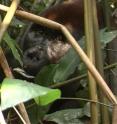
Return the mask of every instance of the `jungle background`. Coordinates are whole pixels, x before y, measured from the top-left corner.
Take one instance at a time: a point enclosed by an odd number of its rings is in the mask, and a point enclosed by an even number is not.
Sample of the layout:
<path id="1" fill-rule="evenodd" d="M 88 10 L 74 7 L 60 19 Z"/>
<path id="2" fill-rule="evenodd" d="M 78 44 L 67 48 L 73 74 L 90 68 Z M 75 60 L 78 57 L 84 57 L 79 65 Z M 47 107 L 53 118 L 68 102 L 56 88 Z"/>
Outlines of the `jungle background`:
<path id="1" fill-rule="evenodd" d="M 0 64 L 1 69 L 0 73 L 1 89 L 1 98 L 0 117 L 1 123 L 6 124 L 18 124 L 22 123 L 27 124 L 88 124 L 111 124 L 113 120 L 113 104 L 105 96 L 102 89 L 98 86 L 96 82 L 93 77 L 88 75 L 89 72 L 87 68 L 73 48 L 72 48 L 61 58 L 57 64 L 50 64 L 45 66 L 39 70 L 37 74 L 31 73 L 31 74 L 26 72 L 23 67 L 23 63 L 24 45 L 29 43 L 24 41 L 26 34 L 28 34 L 33 37 L 29 31 L 30 26 L 35 23 L 27 19 L 22 18 L 18 16 L 14 16 L 2 38 L 2 21 L 4 20 L 6 13 L 2 6 L 0 6 L 0 41 L 1 45 L 0 50 Z M 117 0 L 100 0 L 97 2 L 102 2 L 105 18 L 105 28 L 99 30 L 100 42 L 95 49 L 100 52 L 95 54 L 94 60 L 98 63 L 94 63 L 99 71 L 116 97 L 117 93 L 117 53 Z M 59 4 L 63 2 L 68 2 L 71 0 L 22 0 L 18 6 L 17 10 L 25 11 L 37 15 L 52 6 Z M 84 51 L 86 52 L 86 49 L 91 49 L 91 44 L 85 43 L 85 37 L 83 36 L 78 42 Z M 13 1 L 5 0 L 0 0 L 0 5 L 10 6 Z M 100 56 L 101 60 L 98 60 L 98 55 Z M 109 19 L 114 16 L 114 20 Z M 110 25 L 115 22 L 114 26 Z M 93 99 L 92 93 L 95 97 Z"/>

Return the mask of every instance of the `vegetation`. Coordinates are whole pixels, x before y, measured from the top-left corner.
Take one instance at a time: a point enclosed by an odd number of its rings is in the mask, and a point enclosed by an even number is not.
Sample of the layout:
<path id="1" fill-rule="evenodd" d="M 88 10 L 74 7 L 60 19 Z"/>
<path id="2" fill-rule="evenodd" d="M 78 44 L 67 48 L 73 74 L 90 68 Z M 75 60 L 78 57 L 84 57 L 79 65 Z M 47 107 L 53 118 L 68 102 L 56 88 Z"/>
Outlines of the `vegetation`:
<path id="1" fill-rule="evenodd" d="M 0 60 L 1 72 L 0 70 L 1 92 L 0 121 L 1 124 L 11 123 L 38 124 L 57 124 L 97 124 L 106 124 L 115 123 L 116 116 L 116 111 L 112 112 L 111 110 L 116 110 L 116 99 L 114 97 L 110 90 L 106 89 L 100 82 L 98 83 L 100 87 L 97 88 L 96 84 L 100 78 L 99 76 L 91 75 L 91 68 L 86 65 L 82 60 L 84 56 L 78 56 L 78 50 L 72 48 L 61 58 L 57 64 L 50 64 L 44 67 L 40 70 L 36 76 L 26 73 L 23 69 L 23 49 L 21 41 L 22 41 L 22 36 L 26 31 L 27 27 L 31 25 L 30 20 L 32 21 L 37 22 L 35 15 L 25 16 L 24 17 L 25 13 L 19 13 L 22 11 L 33 13 L 37 15 L 49 7 L 62 2 L 62 0 L 24 0 L 26 1 L 14 0 L 11 1 L 7 0 L 0 0 L 0 23 L 0 44 L 1 42 L 0 51 Z M 85 6 L 85 13 L 89 16 L 85 18 L 85 31 L 86 35 L 82 37 L 79 41 L 80 45 L 85 52 L 87 48 L 87 54 L 92 64 L 95 60 L 95 65 L 98 70 L 103 78 L 105 78 L 107 82 L 110 82 L 109 86 L 116 95 L 117 93 L 113 86 L 117 87 L 114 83 L 116 79 L 116 73 L 115 75 L 117 64 L 116 62 L 117 58 L 112 61 L 114 54 L 116 54 L 117 50 L 112 48 L 111 44 L 117 45 L 117 26 L 113 31 L 112 29 L 109 17 L 114 12 L 117 16 L 116 7 L 117 9 L 117 4 L 116 0 L 108 0 L 108 2 L 103 2 L 102 4 L 105 11 L 106 27 L 98 32 L 96 25 L 93 28 L 90 24 L 91 19 L 89 14 L 92 10 Z M 69 39 L 71 35 L 64 28 L 61 32 Z M 45 19 L 41 21 L 45 21 L 45 25 L 49 27 L 57 27 L 57 24 L 51 26 L 51 21 L 46 22 Z M 87 0 L 86 6 L 90 5 L 91 0 Z M 95 31 L 90 35 L 89 31 L 91 28 Z M 16 12 L 17 16 L 15 14 L 16 9 L 21 10 Z M 95 43 L 92 41 L 100 41 L 99 43 Z M 5 7 L 11 5 L 9 9 Z M 94 49 L 90 47 L 94 44 Z M 104 92 L 108 97 L 101 93 Z M 90 57 L 90 48 L 92 54 Z M 98 92 L 97 89 L 100 89 L 101 92 Z M 95 5 L 95 2 L 91 4 Z M 86 45 L 84 41 L 87 41 Z M 7 14 L 4 12 L 7 11 Z M 100 34 L 100 38 L 98 37 Z M 112 80 L 112 76 L 114 77 Z"/>

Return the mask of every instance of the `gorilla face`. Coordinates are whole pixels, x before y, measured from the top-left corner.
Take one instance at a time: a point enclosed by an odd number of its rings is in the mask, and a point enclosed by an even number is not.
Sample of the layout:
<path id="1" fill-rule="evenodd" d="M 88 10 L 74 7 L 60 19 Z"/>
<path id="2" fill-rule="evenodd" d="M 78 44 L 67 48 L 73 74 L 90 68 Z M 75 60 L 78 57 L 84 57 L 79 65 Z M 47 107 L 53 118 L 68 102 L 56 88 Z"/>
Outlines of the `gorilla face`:
<path id="1" fill-rule="evenodd" d="M 47 54 L 45 49 L 37 45 L 33 47 L 28 49 L 24 52 L 23 59 L 24 69 L 29 73 L 33 75 L 37 74 L 40 69 L 44 66 L 48 64 L 49 64 L 49 62 Z"/>
<path id="2" fill-rule="evenodd" d="M 38 73 L 42 67 L 51 63 L 57 63 L 60 58 L 67 52 L 70 47 L 70 46 L 65 40 L 64 36 L 58 31 L 50 29 L 47 28 L 36 24 L 33 24 L 30 29 L 25 39 L 24 50 L 23 60 L 24 68 L 28 73 L 34 75 Z"/>

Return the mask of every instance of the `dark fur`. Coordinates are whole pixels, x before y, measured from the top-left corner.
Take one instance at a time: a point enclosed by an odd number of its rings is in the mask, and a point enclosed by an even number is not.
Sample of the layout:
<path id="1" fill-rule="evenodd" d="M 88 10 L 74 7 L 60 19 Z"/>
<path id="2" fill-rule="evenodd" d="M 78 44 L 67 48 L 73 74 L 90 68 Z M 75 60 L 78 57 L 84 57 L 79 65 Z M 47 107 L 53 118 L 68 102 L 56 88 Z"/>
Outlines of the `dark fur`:
<path id="1" fill-rule="evenodd" d="M 24 53 L 24 59 L 23 57 L 24 65 L 25 69 L 29 72 L 34 74 L 34 72 L 36 73 L 45 65 L 49 63 L 55 63 L 66 53 L 69 48 L 69 45 L 67 45 L 66 46 L 67 42 L 64 37 L 60 32 L 40 26 L 36 24 L 32 24 L 27 35 L 25 39 L 25 42 L 24 47 L 26 45 Z M 54 6 L 48 9 L 40 15 L 42 16 L 49 19 L 53 20 L 62 24 L 66 26 L 76 39 L 79 40 L 84 33 L 84 15 L 83 4 L 82 0 L 74 0 L 73 2 L 63 3 L 59 5 Z M 97 5 L 98 11 L 98 16 L 100 28 L 104 26 L 104 20 L 102 14 L 102 9 L 100 4 Z"/>

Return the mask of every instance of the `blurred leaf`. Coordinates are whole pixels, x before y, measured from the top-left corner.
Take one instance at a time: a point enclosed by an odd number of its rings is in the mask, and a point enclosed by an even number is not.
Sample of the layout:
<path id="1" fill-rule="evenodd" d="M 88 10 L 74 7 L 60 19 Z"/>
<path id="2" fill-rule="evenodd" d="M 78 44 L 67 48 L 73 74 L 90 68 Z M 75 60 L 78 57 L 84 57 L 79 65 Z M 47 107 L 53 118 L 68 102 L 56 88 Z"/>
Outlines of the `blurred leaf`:
<path id="1" fill-rule="evenodd" d="M 11 21 L 10 26 L 21 27 L 25 25 L 23 22 L 24 21 L 21 21 L 15 17 L 12 19 L 12 23 Z"/>
<path id="2" fill-rule="evenodd" d="M 52 65 L 45 66 L 37 75 L 35 79 L 35 82 L 41 85 L 45 86 L 49 86 L 53 84 L 54 83 L 53 78 L 55 74 L 57 66 L 59 65 L 57 64 L 50 64 Z"/>
<path id="3" fill-rule="evenodd" d="M 112 31 L 108 32 L 106 32 L 106 29 L 102 29 L 101 31 L 100 29 L 100 37 L 102 45 L 101 45 L 103 49 L 105 47 L 107 43 L 111 42 L 117 35 L 117 30 Z"/>
<path id="4" fill-rule="evenodd" d="M 66 109 L 68 110 L 63 110 L 55 112 L 51 114 L 46 115 L 44 118 L 44 120 L 49 121 L 56 122 L 58 124 L 86 124 L 84 123 L 79 119 L 82 118 L 84 116 L 83 111 L 82 109 Z"/>
<path id="5" fill-rule="evenodd" d="M 11 50 L 13 55 L 15 58 L 20 64 L 21 65 L 23 65 L 20 54 L 19 53 L 17 49 L 17 47 L 20 51 L 20 49 L 16 43 L 8 34 L 9 33 L 5 33 L 4 38 L 4 40 L 7 44 Z"/>
<path id="6" fill-rule="evenodd" d="M 68 52 L 60 61 L 57 67 L 57 68 L 54 78 L 54 82 L 58 82 L 66 80 L 75 70 L 78 65 L 79 65 L 80 59 L 78 55 L 74 50 L 72 47 Z"/>
<path id="7" fill-rule="evenodd" d="M 43 106 L 41 106 L 33 103 L 35 102 L 32 100 L 28 102 L 24 105 L 26 105 L 28 109 L 27 110 L 29 118 L 30 118 L 31 124 L 38 124 L 39 120 L 43 119 L 43 118 L 48 111 L 49 109 L 49 105 Z"/>
<path id="8" fill-rule="evenodd" d="M 85 115 L 85 116 L 90 117 L 91 117 L 90 108 L 90 102 L 87 102 L 84 107 L 83 110 L 83 111 Z"/>
<path id="9" fill-rule="evenodd" d="M 107 30 L 106 28 L 102 29 L 101 29 L 99 33 L 100 35 L 100 40 L 102 48 L 104 48 L 105 47 L 107 43 L 111 42 L 117 35 L 117 30 L 109 31 L 107 33 L 106 29 Z M 82 39 L 81 37 L 80 43 L 82 47 L 83 49 L 85 45 L 86 44 L 82 44 L 83 41 L 85 41 L 85 37 L 84 35 Z"/>
<path id="10" fill-rule="evenodd" d="M 58 124 L 87 124 L 85 123 L 90 121 L 89 117 L 90 118 L 91 117 L 90 110 L 90 105 L 88 102 L 83 108 L 73 109 L 68 109 L 55 112 L 51 114 L 47 114 L 44 118 L 45 121 L 49 121 L 56 122 Z"/>
<path id="11" fill-rule="evenodd" d="M 22 102 L 28 101 L 30 99 L 37 97 L 36 99 L 38 102 L 38 104 L 43 105 L 50 104 L 48 103 L 52 102 L 57 99 L 60 98 L 60 90 L 56 89 L 51 89 L 40 86 L 36 84 L 33 84 L 33 83 L 22 80 L 16 79 L 5 78 L 2 83 L 1 90 L 1 107 L 2 109 L 6 109 L 10 107 L 14 106 Z"/>

